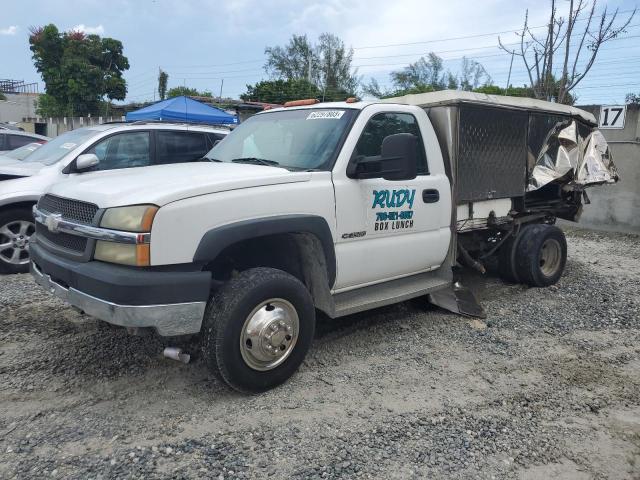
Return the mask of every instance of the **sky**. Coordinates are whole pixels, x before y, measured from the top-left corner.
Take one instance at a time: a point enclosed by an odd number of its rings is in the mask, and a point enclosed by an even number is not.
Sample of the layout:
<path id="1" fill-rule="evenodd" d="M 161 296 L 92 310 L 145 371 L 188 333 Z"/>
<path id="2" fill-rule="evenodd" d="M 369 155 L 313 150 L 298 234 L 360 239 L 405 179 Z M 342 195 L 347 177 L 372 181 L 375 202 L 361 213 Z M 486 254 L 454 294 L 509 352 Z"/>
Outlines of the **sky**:
<path id="1" fill-rule="evenodd" d="M 213 93 L 235 98 L 246 90 L 246 85 L 269 78 L 264 69 L 264 47 L 286 44 L 292 34 L 306 34 L 313 41 L 323 32 L 337 34 L 354 52 L 353 66 L 366 84 L 373 77 L 384 87 L 390 85 L 389 72 L 399 69 L 432 51 L 445 59 L 445 68 L 458 73 L 463 55 L 483 64 L 497 86 L 507 86 L 511 56 L 498 48 L 498 38 L 517 49 L 515 32 L 521 29 L 526 9 L 535 34 L 543 34 L 549 11 L 549 2 L 537 0 L 447 0 L 307 0 L 228 0 L 224 1 L 202 0 L 23 0 L 19 2 L 3 0 L 0 10 L 0 77 L 39 83 L 40 93 L 45 88 L 33 64 L 28 44 L 29 27 L 54 23 L 61 30 L 74 29 L 122 40 L 131 68 L 124 74 L 128 84 L 127 101 L 157 100 L 157 78 L 159 67 L 169 73 L 169 87 L 184 85 Z M 640 93 L 640 11 L 631 22 L 625 35 L 604 45 L 593 68 L 576 90 L 579 104 L 622 104 L 627 93 Z M 619 9 L 623 18 L 633 10 L 639 2 L 631 0 L 599 0 L 596 11 Z M 515 56 L 510 82 L 515 86 L 523 85 L 528 79 L 522 60 Z M 567 9 L 568 1 L 559 0 L 559 10 Z"/>

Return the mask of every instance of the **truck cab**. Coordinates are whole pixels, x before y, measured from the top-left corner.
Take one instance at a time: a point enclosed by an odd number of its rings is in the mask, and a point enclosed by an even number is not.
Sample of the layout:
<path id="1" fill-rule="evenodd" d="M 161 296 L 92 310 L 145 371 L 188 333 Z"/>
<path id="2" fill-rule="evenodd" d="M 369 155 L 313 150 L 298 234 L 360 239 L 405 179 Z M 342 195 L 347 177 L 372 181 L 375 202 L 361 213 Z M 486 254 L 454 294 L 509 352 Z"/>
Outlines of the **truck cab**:
<path id="1" fill-rule="evenodd" d="M 131 329 L 152 329 L 164 337 L 200 333 L 203 356 L 209 367 L 234 388 L 246 392 L 258 392 L 280 384 L 295 372 L 312 344 L 317 311 L 334 318 L 428 294 L 432 302 L 455 310 L 460 304 L 451 269 L 459 262 L 472 264 L 468 237 L 459 242 L 455 160 L 424 107 L 405 103 L 361 102 L 318 103 L 312 100 L 258 114 L 243 123 L 206 155 L 211 162 L 109 172 L 97 179 L 91 173 L 53 185 L 34 208 L 37 238 L 31 249 L 33 275 L 38 283 L 90 316 Z M 509 245 L 509 267 L 514 265 L 514 230 L 533 222 L 545 224 L 535 232 L 535 243 L 525 242 L 536 257 L 518 267 L 521 273 L 541 262 L 542 243 L 553 240 L 558 261 L 552 269 L 528 283 L 557 281 L 564 267 L 566 244 L 547 214 L 515 210 L 513 200 L 485 199 L 486 216 L 473 232 L 484 253 Z M 508 224 L 495 220 L 511 215 Z"/>

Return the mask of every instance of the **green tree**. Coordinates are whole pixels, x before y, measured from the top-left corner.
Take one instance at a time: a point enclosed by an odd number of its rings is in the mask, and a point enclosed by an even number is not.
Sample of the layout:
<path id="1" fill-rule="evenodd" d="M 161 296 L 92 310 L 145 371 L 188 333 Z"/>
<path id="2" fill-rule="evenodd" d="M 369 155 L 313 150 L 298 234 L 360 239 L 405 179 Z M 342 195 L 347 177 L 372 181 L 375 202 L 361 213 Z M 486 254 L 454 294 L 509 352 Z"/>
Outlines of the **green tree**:
<path id="1" fill-rule="evenodd" d="M 306 35 L 295 35 L 294 33 L 286 46 L 265 47 L 265 52 L 267 59 L 264 69 L 273 77 L 288 80 L 312 79 L 312 75 L 316 74 L 319 68 L 318 59 L 313 46 L 308 39 Z"/>
<path id="2" fill-rule="evenodd" d="M 476 61 L 463 57 L 460 74 L 459 86 L 461 90 L 468 91 L 484 86 L 491 85 L 492 80 L 483 65 Z"/>
<path id="3" fill-rule="evenodd" d="M 422 57 L 417 61 L 408 65 L 401 70 L 391 72 L 390 77 L 396 89 L 402 90 L 406 90 L 422 86 L 430 86 L 435 90 L 442 90 L 446 88 L 446 75 L 444 71 L 442 58 L 431 52 L 426 59 Z"/>
<path id="4" fill-rule="evenodd" d="M 160 70 L 158 78 L 158 92 L 160 100 L 164 100 L 166 98 L 167 92 L 168 75 L 165 71 L 161 70 Z"/>
<path id="5" fill-rule="evenodd" d="M 482 93 L 492 95 L 499 95 L 504 96 L 504 95 L 520 97 L 525 97 L 536 98 L 532 89 L 526 86 L 520 87 L 515 87 L 511 86 L 505 89 L 496 85 L 486 85 L 473 89 L 473 92 Z"/>
<path id="6" fill-rule="evenodd" d="M 194 88 L 183 86 L 180 86 L 169 89 L 166 94 L 167 98 L 171 98 L 179 96 L 207 97 L 213 97 L 212 93 L 206 90 L 201 92 Z"/>
<path id="7" fill-rule="evenodd" d="M 638 94 L 630 93 L 626 95 L 626 103 L 629 104 L 640 104 L 640 94 Z"/>
<path id="8" fill-rule="evenodd" d="M 51 95 L 45 93 L 38 96 L 36 103 L 36 111 L 37 115 L 44 117 L 63 117 L 68 115 L 69 113 L 67 110 L 66 106 Z"/>
<path id="9" fill-rule="evenodd" d="M 295 80 L 277 80 L 263 81 L 259 82 L 254 85 L 247 85 L 247 92 L 239 96 L 246 101 L 252 101 L 281 104 L 288 101 L 310 98 L 319 98 L 322 94 L 321 90 L 315 85 L 305 79 L 299 79 Z"/>
<path id="10" fill-rule="evenodd" d="M 124 100 L 127 91 L 123 72 L 129 68 L 128 60 L 123 54 L 123 46 L 120 41 L 110 38 L 102 38 L 97 35 L 87 35 L 79 31 L 59 32 L 55 25 L 51 24 L 42 27 L 32 28 L 29 41 L 35 66 L 45 83 L 46 97 L 39 102 L 39 113 L 46 116 L 53 115 L 82 115 L 99 113 L 101 106 L 105 105 L 104 100 Z"/>
<path id="11" fill-rule="evenodd" d="M 393 88 L 383 90 L 375 79 L 371 79 L 369 83 L 362 88 L 365 94 L 379 98 L 385 98 L 450 89 L 472 90 L 483 85 L 490 85 L 492 81 L 486 70 L 480 63 L 463 57 L 460 73 L 456 75 L 449 71 L 445 71 L 442 58 L 432 52 L 425 57 L 421 57 L 418 61 L 412 63 L 400 70 L 391 72 L 390 77 Z"/>
<path id="12" fill-rule="evenodd" d="M 0 91 L 0 100 L 6 100 L 6 96 L 2 93 Z"/>
<path id="13" fill-rule="evenodd" d="M 315 45 L 310 42 L 306 35 L 293 35 L 286 46 L 266 47 L 265 52 L 267 59 L 264 69 L 275 80 L 296 81 L 305 80 L 316 86 L 320 92 L 318 96 L 324 100 L 343 100 L 348 97 L 356 95 L 359 83 L 357 71 L 352 72 L 353 49 L 347 48 L 339 37 L 329 33 L 322 33 Z"/>

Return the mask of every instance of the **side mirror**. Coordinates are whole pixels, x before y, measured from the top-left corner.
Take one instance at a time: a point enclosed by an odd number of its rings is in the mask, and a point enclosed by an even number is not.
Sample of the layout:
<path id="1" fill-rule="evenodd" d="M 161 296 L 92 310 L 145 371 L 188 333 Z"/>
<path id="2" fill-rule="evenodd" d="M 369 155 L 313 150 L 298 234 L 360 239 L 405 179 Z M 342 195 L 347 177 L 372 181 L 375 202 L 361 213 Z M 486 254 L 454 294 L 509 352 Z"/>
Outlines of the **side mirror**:
<path id="1" fill-rule="evenodd" d="M 99 164 L 99 159 L 96 155 L 92 153 L 84 154 L 78 156 L 75 161 L 75 171 L 79 172 L 87 170 Z"/>
<path id="2" fill-rule="evenodd" d="M 352 160 L 347 170 L 347 176 L 351 178 L 382 178 L 386 180 L 410 180 L 416 178 L 417 174 L 417 137 L 409 133 L 400 133 L 387 136 L 383 140 L 381 148 L 381 155 L 373 157 L 360 157 Z"/>

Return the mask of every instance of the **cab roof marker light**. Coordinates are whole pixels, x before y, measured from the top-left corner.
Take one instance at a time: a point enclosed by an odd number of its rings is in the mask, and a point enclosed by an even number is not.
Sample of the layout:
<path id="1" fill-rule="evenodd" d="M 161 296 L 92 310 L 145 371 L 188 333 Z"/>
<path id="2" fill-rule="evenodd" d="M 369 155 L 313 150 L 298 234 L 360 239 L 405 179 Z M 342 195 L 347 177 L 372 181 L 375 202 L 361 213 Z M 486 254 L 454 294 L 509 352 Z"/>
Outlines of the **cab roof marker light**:
<path id="1" fill-rule="evenodd" d="M 291 107 L 300 106 L 313 105 L 321 102 L 317 99 L 303 99 L 301 100 L 289 101 L 284 103 L 284 107 Z"/>

